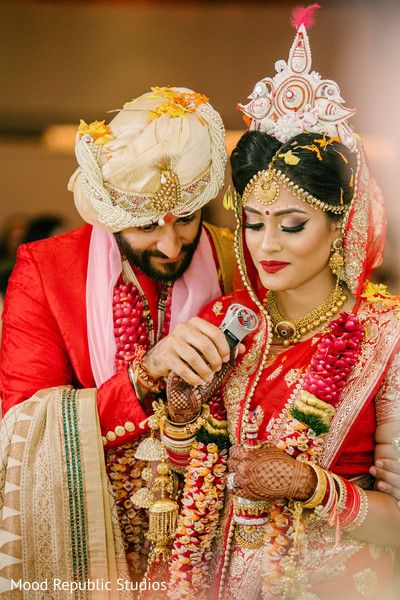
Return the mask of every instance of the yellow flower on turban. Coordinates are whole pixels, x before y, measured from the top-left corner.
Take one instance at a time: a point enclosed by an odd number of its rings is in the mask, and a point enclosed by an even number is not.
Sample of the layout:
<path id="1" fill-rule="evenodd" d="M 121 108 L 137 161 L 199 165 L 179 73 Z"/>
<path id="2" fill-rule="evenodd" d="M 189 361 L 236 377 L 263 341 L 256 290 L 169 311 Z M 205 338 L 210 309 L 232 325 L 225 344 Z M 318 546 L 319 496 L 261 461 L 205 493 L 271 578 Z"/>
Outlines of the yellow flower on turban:
<path id="1" fill-rule="evenodd" d="M 105 121 L 95 121 L 89 124 L 88 124 L 83 120 L 81 118 L 79 126 L 78 131 L 81 136 L 88 134 L 92 136 L 94 141 L 94 145 L 102 146 L 114 139 L 109 126 L 105 124 Z"/>

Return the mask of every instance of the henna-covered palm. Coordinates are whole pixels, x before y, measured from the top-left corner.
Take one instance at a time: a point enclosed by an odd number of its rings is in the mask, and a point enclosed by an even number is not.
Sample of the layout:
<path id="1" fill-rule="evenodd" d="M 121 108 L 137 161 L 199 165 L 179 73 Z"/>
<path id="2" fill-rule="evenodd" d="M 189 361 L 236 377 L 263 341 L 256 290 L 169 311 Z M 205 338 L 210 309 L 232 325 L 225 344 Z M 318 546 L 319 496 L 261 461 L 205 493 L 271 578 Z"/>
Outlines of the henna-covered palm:
<path id="1" fill-rule="evenodd" d="M 306 500 L 312 496 L 317 484 L 316 476 L 313 469 L 307 464 L 297 461 L 286 453 L 275 448 L 261 447 L 257 449 L 251 449 L 235 446 L 230 450 L 229 469 L 235 473 L 235 494 L 253 500 L 290 498 L 288 499 Z"/>
<path id="2" fill-rule="evenodd" d="M 222 385 L 233 366 L 235 353 L 232 349 L 229 361 L 223 364 L 220 370 L 216 372 L 211 382 L 209 382 L 201 386 L 193 387 L 187 383 L 180 377 L 171 371 L 167 380 L 167 386 L 166 390 L 167 396 L 167 405 L 170 418 L 175 422 L 180 423 L 192 420 L 199 412 L 203 404 L 208 402 L 217 389 Z"/>

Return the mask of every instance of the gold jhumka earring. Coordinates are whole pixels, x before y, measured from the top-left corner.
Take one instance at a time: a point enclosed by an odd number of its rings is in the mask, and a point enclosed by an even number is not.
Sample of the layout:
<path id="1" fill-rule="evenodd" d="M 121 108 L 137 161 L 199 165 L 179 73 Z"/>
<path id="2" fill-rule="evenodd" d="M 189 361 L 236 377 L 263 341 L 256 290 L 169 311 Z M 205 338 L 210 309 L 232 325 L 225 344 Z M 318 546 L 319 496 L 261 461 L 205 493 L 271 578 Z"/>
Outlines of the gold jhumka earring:
<path id="1" fill-rule="evenodd" d="M 329 259 L 329 266 L 332 272 L 335 276 L 339 278 L 344 266 L 343 247 L 343 239 L 339 237 L 333 241 L 331 248 L 332 253 Z"/>

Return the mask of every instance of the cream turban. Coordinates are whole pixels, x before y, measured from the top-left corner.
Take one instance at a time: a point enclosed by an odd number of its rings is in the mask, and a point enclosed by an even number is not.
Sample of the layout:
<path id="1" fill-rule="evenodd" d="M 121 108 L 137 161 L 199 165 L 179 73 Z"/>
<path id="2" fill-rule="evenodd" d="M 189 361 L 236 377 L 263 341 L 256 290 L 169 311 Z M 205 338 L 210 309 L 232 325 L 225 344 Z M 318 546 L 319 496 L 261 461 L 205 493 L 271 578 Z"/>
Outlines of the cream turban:
<path id="1" fill-rule="evenodd" d="M 76 140 L 76 156 L 80 167 L 70 179 L 68 189 L 72 191 L 78 211 L 86 221 L 114 232 L 157 221 L 170 212 L 178 216 L 192 213 L 214 198 L 223 185 L 226 165 L 225 133 L 221 117 L 209 104 L 207 98 L 186 88 L 152 88 L 151 92 L 125 104 L 109 125 L 97 121 L 88 125 L 81 121 Z"/>

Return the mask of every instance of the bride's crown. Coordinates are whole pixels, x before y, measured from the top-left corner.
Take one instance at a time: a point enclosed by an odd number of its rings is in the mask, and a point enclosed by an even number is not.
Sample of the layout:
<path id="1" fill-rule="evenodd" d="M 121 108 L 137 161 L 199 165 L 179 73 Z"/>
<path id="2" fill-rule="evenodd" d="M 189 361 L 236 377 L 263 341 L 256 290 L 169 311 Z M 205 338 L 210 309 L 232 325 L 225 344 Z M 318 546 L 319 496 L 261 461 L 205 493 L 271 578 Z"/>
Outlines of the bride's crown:
<path id="1" fill-rule="evenodd" d="M 357 136 L 347 121 L 357 111 L 345 107 L 338 84 L 332 80 L 322 79 L 319 73 L 311 70 L 312 58 L 307 29 L 313 24 L 314 14 L 319 5 L 314 4 L 306 8 L 295 8 L 292 15 L 292 24 L 297 31 L 294 41 L 290 50 L 288 61 L 278 60 L 275 64 L 276 74 L 273 78 L 269 77 L 264 78 L 256 84 L 247 104 L 238 104 L 238 108 L 243 112 L 245 120 L 250 130 L 261 130 L 273 136 L 283 143 L 303 132 L 316 132 L 337 138 L 351 150 L 356 150 Z"/>

